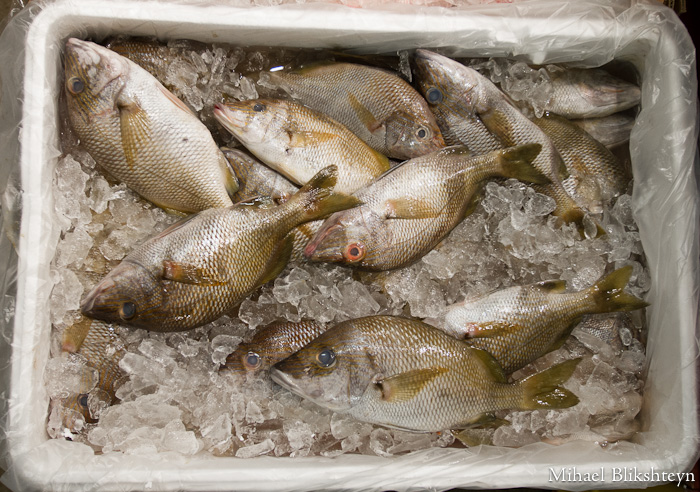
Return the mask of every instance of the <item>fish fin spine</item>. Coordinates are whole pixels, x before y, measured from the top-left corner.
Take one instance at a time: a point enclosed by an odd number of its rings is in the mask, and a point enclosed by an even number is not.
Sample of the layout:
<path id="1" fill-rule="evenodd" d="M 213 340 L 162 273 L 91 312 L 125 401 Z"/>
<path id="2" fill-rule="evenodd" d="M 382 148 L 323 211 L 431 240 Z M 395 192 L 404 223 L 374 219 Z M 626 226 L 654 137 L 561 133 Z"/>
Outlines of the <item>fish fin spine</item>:
<path id="1" fill-rule="evenodd" d="M 438 367 L 434 368 L 418 369 L 409 371 L 386 378 L 380 380 L 375 383 L 381 391 L 381 396 L 382 400 L 393 403 L 409 401 L 417 395 L 422 389 L 427 384 L 440 375 L 448 371 L 448 369 Z"/>
<path id="2" fill-rule="evenodd" d="M 353 196 L 332 191 L 337 181 L 337 166 L 333 165 L 324 168 L 320 171 L 295 194 L 286 202 L 281 206 L 291 206 L 295 203 L 302 202 L 304 217 L 301 222 L 307 222 L 325 217 L 333 213 L 355 207 L 361 204 L 360 200 Z"/>

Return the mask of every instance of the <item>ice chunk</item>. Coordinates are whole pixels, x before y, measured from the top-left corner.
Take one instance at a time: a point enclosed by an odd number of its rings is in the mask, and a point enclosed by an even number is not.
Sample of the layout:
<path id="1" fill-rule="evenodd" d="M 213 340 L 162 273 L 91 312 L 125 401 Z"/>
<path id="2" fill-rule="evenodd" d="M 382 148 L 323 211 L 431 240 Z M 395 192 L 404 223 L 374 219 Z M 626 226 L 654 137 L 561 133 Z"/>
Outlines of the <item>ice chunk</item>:
<path id="1" fill-rule="evenodd" d="M 237 450 L 235 456 L 239 458 L 252 458 L 258 456 L 264 455 L 269 453 L 274 450 L 275 445 L 273 441 L 268 438 L 261 442 L 256 444 L 243 447 Z"/>

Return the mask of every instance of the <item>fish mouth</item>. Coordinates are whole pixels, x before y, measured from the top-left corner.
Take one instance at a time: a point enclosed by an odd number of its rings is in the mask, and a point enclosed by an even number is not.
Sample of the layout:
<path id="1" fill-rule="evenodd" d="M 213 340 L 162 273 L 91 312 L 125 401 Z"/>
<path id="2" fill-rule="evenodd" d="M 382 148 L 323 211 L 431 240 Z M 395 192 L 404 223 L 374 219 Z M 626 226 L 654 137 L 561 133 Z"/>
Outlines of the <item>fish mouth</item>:
<path id="1" fill-rule="evenodd" d="M 342 228 L 341 224 L 337 223 L 328 227 L 317 232 L 317 233 L 306 246 L 303 251 L 305 257 L 312 260 L 335 261 L 340 261 L 343 256 L 339 253 L 331 253 L 321 254 L 317 251 L 322 242 L 331 234 L 335 231 Z"/>
<path id="2" fill-rule="evenodd" d="M 233 132 L 234 131 L 245 126 L 246 118 L 245 113 L 238 111 L 234 111 L 225 105 L 217 102 L 214 106 L 213 113 L 217 121 L 223 125 L 228 130 Z"/>
<path id="3" fill-rule="evenodd" d="M 116 287 L 116 283 L 110 278 L 108 277 L 104 279 L 89 292 L 82 300 L 80 305 L 80 309 L 83 314 L 92 318 L 107 319 L 99 316 L 106 314 L 104 307 L 100 306 L 98 301 L 103 297 L 106 292 Z"/>
<path id="4" fill-rule="evenodd" d="M 305 393 L 301 389 L 295 381 L 293 377 L 274 366 L 269 369 L 272 381 L 284 388 L 299 396 L 306 397 Z"/>

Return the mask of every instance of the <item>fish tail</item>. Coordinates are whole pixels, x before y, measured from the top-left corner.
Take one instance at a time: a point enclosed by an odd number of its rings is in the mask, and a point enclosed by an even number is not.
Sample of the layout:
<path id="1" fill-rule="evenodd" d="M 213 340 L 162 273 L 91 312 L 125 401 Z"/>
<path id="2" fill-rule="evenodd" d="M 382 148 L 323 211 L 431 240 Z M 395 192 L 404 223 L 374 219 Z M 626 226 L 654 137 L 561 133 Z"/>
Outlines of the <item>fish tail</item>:
<path id="1" fill-rule="evenodd" d="M 337 166 L 332 165 L 322 169 L 297 192 L 287 203 L 300 203 L 303 210 L 303 222 L 319 219 L 323 218 L 333 213 L 355 207 L 362 203 L 356 197 L 332 191 L 337 181 Z"/>
<path id="2" fill-rule="evenodd" d="M 601 279 L 588 289 L 595 305 L 596 312 L 603 313 L 618 311 L 630 311 L 643 308 L 649 305 L 648 303 L 623 291 L 626 286 L 632 273 L 632 266 L 628 265 L 614 271 Z"/>
<path id="3" fill-rule="evenodd" d="M 570 378 L 578 364 L 582 359 L 579 358 L 570 360 L 554 366 L 544 371 L 537 373 L 518 382 L 523 391 L 523 396 L 522 409 L 529 410 L 543 408 L 567 408 L 575 405 L 579 403 L 579 398 L 574 394 L 568 390 L 560 386 Z"/>
<path id="4" fill-rule="evenodd" d="M 502 150 L 498 159 L 500 172 L 504 177 L 517 179 L 525 182 L 537 184 L 549 184 L 551 180 L 531 165 L 543 147 L 537 143 L 532 144 L 527 144 Z"/>
<path id="5" fill-rule="evenodd" d="M 557 208 L 553 213 L 566 223 L 575 223 L 582 238 L 586 238 L 584 220 L 586 213 L 583 209 L 574 204 L 572 200 L 567 196 L 563 204 L 561 198 L 555 198 L 557 204 Z M 591 219 L 595 225 L 596 229 L 595 238 L 605 235 L 606 231 L 602 227 L 596 219 Z"/>

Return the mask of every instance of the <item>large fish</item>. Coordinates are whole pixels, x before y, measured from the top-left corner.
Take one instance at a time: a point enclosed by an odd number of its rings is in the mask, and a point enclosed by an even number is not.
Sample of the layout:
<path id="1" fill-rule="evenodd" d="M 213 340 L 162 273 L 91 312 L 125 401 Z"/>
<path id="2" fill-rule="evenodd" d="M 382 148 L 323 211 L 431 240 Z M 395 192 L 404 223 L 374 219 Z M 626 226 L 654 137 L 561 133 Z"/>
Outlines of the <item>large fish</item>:
<path id="1" fill-rule="evenodd" d="M 602 117 L 631 108 L 639 104 L 641 97 L 641 91 L 639 87 L 616 77 L 602 69 L 565 69 L 549 72 L 552 90 L 551 96 L 544 109 L 551 112 L 570 118 L 579 118 Z"/>
<path id="2" fill-rule="evenodd" d="M 295 102 L 276 99 L 259 99 L 215 105 L 214 116 L 224 127 L 241 141 L 246 148 L 265 163 L 299 185 L 306 182 L 321 169 L 329 165 L 336 165 L 338 169 L 338 183 L 335 190 L 344 193 L 352 193 L 369 183 L 372 179 L 389 169 L 389 159 L 369 147 L 344 126 L 329 117 Z"/>
<path id="3" fill-rule="evenodd" d="M 425 101 L 418 92 L 397 75 L 384 70 L 363 65 L 347 63 L 323 63 L 288 72 L 278 71 L 269 73 L 270 81 L 283 89 L 291 96 L 303 104 L 327 115 L 344 125 L 375 150 L 392 158 L 404 160 L 427 154 L 446 146 L 434 117 Z"/>
<path id="4" fill-rule="evenodd" d="M 645 307 L 647 303 L 623 291 L 629 280 L 633 268 L 628 266 L 619 269 L 604 277 L 588 289 L 577 292 L 564 292 L 566 285 L 565 281 L 548 281 L 526 286 L 517 286 L 497 291 L 482 297 L 454 305 L 449 309 L 445 319 L 444 331 L 459 338 L 467 337 L 470 345 L 487 351 L 492 354 L 507 373 L 511 373 L 561 345 L 585 314 L 635 310 Z"/>
<path id="5" fill-rule="evenodd" d="M 83 318 L 81 320 L 66 328 L 63 334 L 62 347 L 64 352 L 76 353 L 84 356 L 88 366 L 97 370 L 99 379 L 96 386 L 88 391 L 70 396 L 63 401 L 62 405 L 77 412 L 82 415 L 86 422 L 92 423 L 98 420 L 98 411 L 114 403 L 117 383 L 124 375 L 119 367 L 119 362 L 126 352 L 125 342 L 115 331 L 115 327 L 102 321 Z"/>
<path id="6" fill-rule="evenodd" d="M 226 362 L 222 369 L 229 369 L 237 372 L 256 373 L 269 369 L 273 365 L 289 356 L 304 346 L 325 331 L 328 327 L 311 320 L 297 322 L 280 322 L 269 325 L 258 330 L 250 341 L 241 343 L 234 352 L 227 357 Z"/>
<path id="7" fill-rule="evenodd" d="M 179 222 L 134 250 L 82 300 L 81 311 L 92 318 L 120 322 L 137 327 L 164 332 L 190 329 L 212 321 L 233 308 L 256 288 L 277 276 L 285 267 L 292 252 L 293 237 L 288 233 L 300 224 L 358 204 L 355 198 L 332 192 L 338 170 L 331 166 L 321 171 L 297 193 L 281 205 L 275 205 L 270 199 L 239 203 L 230 207 L 204 211 Z"/>
<path id="8" fill-rule="evenodd" d="M 312 260 L 341 263 L 367 270 L 386 270 L 406 266 L 416 261 L 435 247 L 464 217 L 472 212 L 478 202 L 482 188 L 486 181 L 498 177 L 513 177 L 529 182 L 547 183 L 548 179 L 530 165 L 540 150 L 540 144 L 531 144 L 475 156 L 464 146 L 449 147 L 405 162 L 354 195 L 364 203 L 355 209 L 330 216 L 305 249 L 304 254 Z"/>
<path id="9" fill-rule="evenodd" d="M 146 199 L 161 207 L 186 213 L 231 205 L 230 196 L 239 188 L 236 179 L 230 172 L 227 161 L 216 145 L 209 131 L 189 109 L 150 74 L 131 61 L 97 44 L 72 38 L 66 42 L 65 65 L 65 90 L 70 122 L 81 143 L 99 165 L 115 178 L 123 182 Z"/>
<path id="10" fill-rule="evenodd" d="M 467 427 L 482 422 L 490 412 L 507 409 L 565 408 L 578 404 L 578 398 L 560 385 L 570 377 L 579 360 L 572 360 L 514 383 L 507 383 L 504 373 L 492 356 L 481 350 L 475 349 L 435 328 L 417 320 L 388 316 L 373 316 L 343 322 L 331 328 L 297 352 L 271 368 L 272 380 L 295 393 L 333 411 L 348 414 L 358 420 L 411 431 L 428 432 Z"/>
<path id="11" fill-rule="evenodd" d="M 438 104 L 444 99 L 447 92 L 458 86 L 464 102 L 459 108 L 461 112 L 478 118 L 488 130 L 500 143 L 503 148 L 530 143 L 539 143 L 543 149 L 533 163 L 536 168 L 550 179 L 550 184 L 538 186 L 536 190 L 553 198 L 557 205 L 553 213 L 567 222 L 575 222 L 582 230 L 585 213 L 568 194 L 562 185 L 562 181 L 569 175 L 564 162 L 549 138 L 514 106 L 509 98 L 503 93 L 488 79 L 474 70 L 444 56 L 426 50 L 418 49 L 415 55 L 416 70 L 421 90 L 429 104 Z M 470 142 L 464 142 L 468 147 Z"/>
<path id="12" fill-rule="evenodd" d="M 562 182 L 567 193 L 575 199 L 579 206 L 593 213 L 602 213 L 604 205 L 625 192 L 630 180 L 617 158 L 602 144 L 594 139 L 585 131 L 565 118 L 555 114 L 545 113 L 544 117 L 532 119 L 550 139 L 562 157 L 571 175 Z"/>

